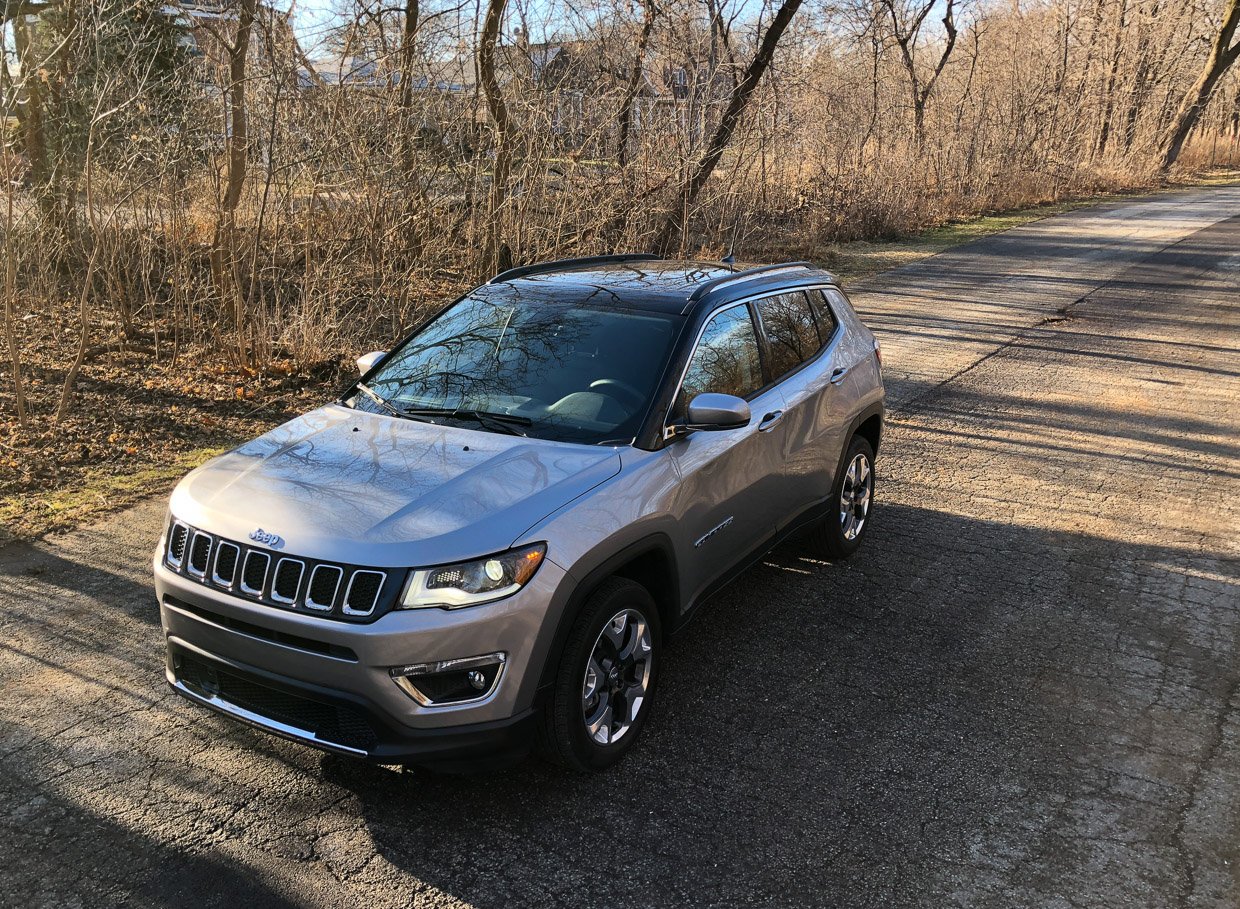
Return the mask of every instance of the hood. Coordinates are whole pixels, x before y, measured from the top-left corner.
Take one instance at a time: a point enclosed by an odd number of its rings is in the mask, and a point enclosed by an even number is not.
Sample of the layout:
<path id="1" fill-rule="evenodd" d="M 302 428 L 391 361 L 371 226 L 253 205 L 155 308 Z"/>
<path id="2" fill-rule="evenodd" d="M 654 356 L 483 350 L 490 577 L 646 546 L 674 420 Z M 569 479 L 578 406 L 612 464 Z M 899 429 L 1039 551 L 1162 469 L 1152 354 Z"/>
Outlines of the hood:
<path id="1" fill-rule="evenodd" d="M 180 483 L 171 500 L 173 516 L 224 538 L 245 541 L 258 529 L 281 537 L 275 548 L 295 555 L 376 567 L 431 565 L 477 557 L 509 548 L 523 532 L 554 511 L 620 471 L 620 458 L 615 449 L 545 441 L 412 421 L 331 405 L 304 415 L 195 470 Z"/>

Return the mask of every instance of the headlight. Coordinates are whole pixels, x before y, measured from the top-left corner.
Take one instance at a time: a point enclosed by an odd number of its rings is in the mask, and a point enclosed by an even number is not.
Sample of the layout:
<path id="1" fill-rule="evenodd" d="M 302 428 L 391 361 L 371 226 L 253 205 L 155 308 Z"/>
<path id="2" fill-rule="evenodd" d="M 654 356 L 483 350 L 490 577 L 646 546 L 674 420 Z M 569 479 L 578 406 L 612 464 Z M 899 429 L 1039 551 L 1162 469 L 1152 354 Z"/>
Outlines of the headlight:
<path id="1" fill-rule="evenodd" d="M 511 595 L 521 589 L 532 577 L 543 560 L 546 550 L 545 544 L 540 543 L 472 561 L 414 571 L 402 597 L 401 608 L 423 608 L 430 607 L 455 608 L 491 602 Z"/>

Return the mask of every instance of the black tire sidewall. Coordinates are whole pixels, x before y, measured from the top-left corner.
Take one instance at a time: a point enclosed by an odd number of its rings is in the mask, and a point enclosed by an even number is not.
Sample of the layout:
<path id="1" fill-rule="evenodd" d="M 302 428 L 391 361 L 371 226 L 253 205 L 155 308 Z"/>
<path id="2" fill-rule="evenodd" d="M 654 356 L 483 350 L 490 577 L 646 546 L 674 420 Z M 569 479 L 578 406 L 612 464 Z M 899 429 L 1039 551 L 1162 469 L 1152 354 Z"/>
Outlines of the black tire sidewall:
<path id="1" fill-rule="evenodd" d="M 548 732 L 550 756 L 559 763 L 584 771 L 597 771 L 615 764 L 633 747 L 647 720 L 661 670 L 662 652 L 662 629 L 656 604 L 646 589 L 635 582 L 620 578 L 612 578 L 603 582 L 587 599 L 570 633 L 562 655 L 552 698 L 549 705 Z M 588 661 L 598 637 L 607 621 L 624 609 L 634 609 L 644 617 L 651 632 L 652 674 L 644 703 L 633 725 L 617 744 L 601 745 L 589 738 L 582 714 L 581 701 L 581 686 Z"/>
<path id="2" fill-rule="evenodd" d="M 859 435 L 853 437 L 848 446 L 832 491 L 828 514 L 823 520 L 820 531 L 826 554 L 831 558 L 846 558 L 856 551 L 869 531 L 873 521 L 877 480 L 874 451 L 868 440 Z M 851 540 L 845 539 L 839 519 L 839 504 L 849 465 L 859 453 L 867 458 L 871 473 L 871 503 L 864 524 L 855 538 Z"/>

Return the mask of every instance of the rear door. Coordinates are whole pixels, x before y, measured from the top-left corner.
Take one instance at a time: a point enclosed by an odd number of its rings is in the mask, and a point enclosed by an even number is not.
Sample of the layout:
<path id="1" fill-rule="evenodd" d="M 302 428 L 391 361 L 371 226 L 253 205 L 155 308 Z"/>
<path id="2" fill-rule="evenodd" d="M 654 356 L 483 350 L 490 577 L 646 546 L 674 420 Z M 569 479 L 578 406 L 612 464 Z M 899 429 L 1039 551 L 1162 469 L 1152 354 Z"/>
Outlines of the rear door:
<path id="1" fill-rule="evenodd" d="M 780 504 L 776 525 L 781 530 L 811 506 L 824 500 L 830 493 L 849 414 L 848 396 L 840 394 L 839 381 L 847 376 L 848 364 L 841 362 L 840 326 L 818 289 L 782 293 L 755 301 L 769 354 L 770 372 L 784 403 L 782 452 L 772 498 Z"/>
<path id="2" fill-rule="evenodd" d="M 781 393 L 766 380 L 757 326 L 749 306 L 740 302 L 717 311 L 705 324 L 683 379 L 671 416 L 673 422 L 682 420 L 689 401 L 700 392 L 732 393 L 749 401 L 753 418 L 747 426 L 731 430 L 697 432 L 670 444 L 667 450 L 680 479 L 675 495 L 676 507 L 683 533 L 678 545 L 691 600 L 711 582 L 721 577 L 774 534 L 779 509 L 771 499 L 779 481 L 785 446 L 781 416 L 783 405 Z"/>

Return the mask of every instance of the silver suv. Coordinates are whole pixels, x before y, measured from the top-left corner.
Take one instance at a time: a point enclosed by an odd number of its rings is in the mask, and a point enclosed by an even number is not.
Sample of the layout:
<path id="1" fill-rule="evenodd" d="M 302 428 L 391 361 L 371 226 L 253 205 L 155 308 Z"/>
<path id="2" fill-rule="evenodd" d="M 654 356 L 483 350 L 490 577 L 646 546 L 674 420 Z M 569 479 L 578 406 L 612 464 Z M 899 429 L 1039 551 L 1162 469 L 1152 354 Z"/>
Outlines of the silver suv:
<path id="1" fill-rule="evenodd" d="M 632 746 L 649 714 L 667 639 L 714 592 L 793 532 L 804 532 L 825 558 L 844 558 L 855 550 L 869 528 L 884 402 L 879 346 L 830 275 L 803 262 L 745 269 L 640 256 L 608 256 L 511 269 L 459 299 L 391 350 L 360 358 L 361 378 L 338 399 L 192 471 L 176 488 L 154 566 L 172 688 L 197 703 L 299 742 L 384 763 L 454 768 L 527 754 L 533 744 L 566 766 L 592 771 L 612 765 Z"/>

